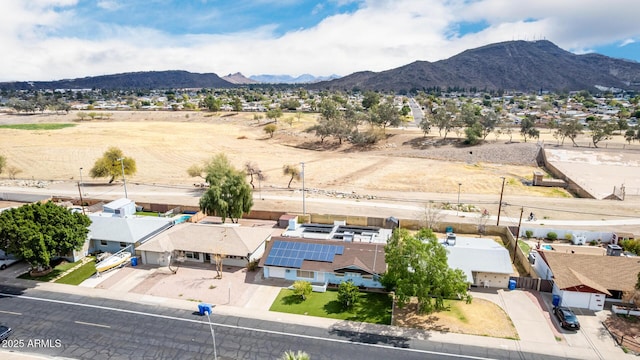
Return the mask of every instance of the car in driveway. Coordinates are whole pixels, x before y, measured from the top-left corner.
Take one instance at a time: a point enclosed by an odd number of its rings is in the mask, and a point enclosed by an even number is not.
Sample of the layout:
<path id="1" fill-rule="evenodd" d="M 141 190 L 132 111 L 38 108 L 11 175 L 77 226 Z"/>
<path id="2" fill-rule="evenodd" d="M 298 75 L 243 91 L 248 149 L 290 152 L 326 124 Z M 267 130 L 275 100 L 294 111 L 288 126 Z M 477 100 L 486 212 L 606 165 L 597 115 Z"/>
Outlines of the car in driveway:
<path id="1" fill-rule="evenodd" d="M 577 317 L 573 311 L 567 307 L 558 306 L 553 309 L 554 314 L 558 319 L 560 323 L 561 327 L 566 328 L 564 329 L 579 330 L 580 328 L 580 324 Z"/>
<path id="2" fill-rule="evenodd" d="M 4 325 L 0 325 L 0 341 L 2 341 L 8 338 L 12 331 L 13 330 L 9 327 Z"/>

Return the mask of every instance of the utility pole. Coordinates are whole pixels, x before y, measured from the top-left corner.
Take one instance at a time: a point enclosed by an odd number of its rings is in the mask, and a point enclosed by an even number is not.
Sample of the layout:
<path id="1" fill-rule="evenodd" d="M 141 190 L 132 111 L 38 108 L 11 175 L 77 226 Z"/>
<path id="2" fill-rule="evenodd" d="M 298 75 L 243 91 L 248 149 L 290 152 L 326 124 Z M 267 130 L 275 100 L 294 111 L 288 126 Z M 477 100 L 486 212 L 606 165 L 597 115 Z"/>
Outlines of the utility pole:
<path id="1" fill-rule="evenodd" d="M 457 203 L 456 216 L 458 216 L 460 207 L 460 197 L 461 183 L 458 183 L 459 188 L 458 189 L 458 199 Z"/>
<path id="2" fill-rule="evenodd" d="M 84 204 L 82 194 L 81 184 L 79 181 L 78 186 L 78 187 L 80 198 L 80 205 L 82 208 L 83 215 L 86 215 L 85 212 Z"/>
<path id="3" fill-rule="evenodd" d="M 127 194 L 126 181 L 125 177 L 124 162 L 124 158 L 120 158 L 116 160 L 119 160 L 121 163 L 122 172 L 123 180 L 124 190 L 125 194 L 125 198 L 129 199 L 128 198 Z"/>
<path id="4" fill-rule="evenodd" d="M 514 247 L 513 258 L 512 263 L 515 263 L 516 252 L 518 247 L 518 242 L 521 224 L 523 213 L 523 207 L 521 207 L 521 212 L 517 230 L 515 242 Z"/>
<path id="5" fill-rule="evenodd" d="M 302 187 L 302 197 L 303 211 L 303 215 L 306 215 L 305 190 L 305 163 L 303 162 L 301 162 L 301 167 Z"/>
<path id="6" fill-rule="evenodd" d="M 501 177 L 502 179 L 502 184 L 500 196 L 498 213 L 497 216 L 497 221 L 496 226 L 499 226 L 502 204 L 503 195 L 505 182 L 505 177 Z"/>

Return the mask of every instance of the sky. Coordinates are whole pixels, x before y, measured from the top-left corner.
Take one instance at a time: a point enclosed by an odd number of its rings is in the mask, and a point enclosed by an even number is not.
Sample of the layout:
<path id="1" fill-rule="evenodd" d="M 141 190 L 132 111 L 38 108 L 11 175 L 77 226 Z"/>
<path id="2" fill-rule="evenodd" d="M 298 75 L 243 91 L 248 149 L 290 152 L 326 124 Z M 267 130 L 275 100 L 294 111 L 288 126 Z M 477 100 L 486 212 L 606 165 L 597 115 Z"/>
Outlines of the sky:
<path id="1" fill-rule="evenodd" d="M 318 1 L 291 0 L 1 0 L 0 6 L 0 81 L 46 81 L 138 71 L 176 70 L 223 75 L 240 72 L 246 76 L 268 74 L 296 76 L 307 73 L 315 76 L 346 75 L 359 71 L 382 71 L 408 64 L 417 60 L 435 61 L 448 58 L 465 50 L 501 41 L 546 39 L 566 50 L 578 54 L 595 52 L 614 57 L 640 61 L 640 0 L 626 0 L 340 0 Z"/>

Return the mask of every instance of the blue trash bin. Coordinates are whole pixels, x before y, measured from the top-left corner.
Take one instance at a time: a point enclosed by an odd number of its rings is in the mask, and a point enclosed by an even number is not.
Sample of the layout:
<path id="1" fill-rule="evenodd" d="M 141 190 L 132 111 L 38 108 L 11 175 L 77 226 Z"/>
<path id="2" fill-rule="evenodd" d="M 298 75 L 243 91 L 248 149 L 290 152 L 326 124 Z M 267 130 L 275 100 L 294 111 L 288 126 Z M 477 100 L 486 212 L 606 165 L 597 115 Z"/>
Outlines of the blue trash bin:
<path id="1" fill-rule="evenodd" d="M 448 233 L 453 233 L 454 231 L 453 232 L 453 227 L 451 226 L 447 226 L 445 232 Z"/>
<path id="2" fill-rule="evenodd" d="M 553 295 L 552 298 L 552 303 L 554 307 L 558 307 L 561 299 L 559 295 Z"/>
<path id="3" fill-rule="evenodd" d="M 138 258 L 136 257 L 132 257 L 131 260 L 131 266 L 135 266 L 134 267 L 138 265 Z"/>
<path id="4" fill-rule="evenodd" d="M 516 280 L 514 279 L 510 279 L 509 282 L 508 289 L 511 290 L 515 290 L 516 288 Z"/>
<path id="5" fill-rule="evenodd" d="M 204 303 L 200 303 L 198 306 L 198 310 L 200 315 L 202 316 L 206 314 L 211 314 L 212 312 L 212 305 Z"/>

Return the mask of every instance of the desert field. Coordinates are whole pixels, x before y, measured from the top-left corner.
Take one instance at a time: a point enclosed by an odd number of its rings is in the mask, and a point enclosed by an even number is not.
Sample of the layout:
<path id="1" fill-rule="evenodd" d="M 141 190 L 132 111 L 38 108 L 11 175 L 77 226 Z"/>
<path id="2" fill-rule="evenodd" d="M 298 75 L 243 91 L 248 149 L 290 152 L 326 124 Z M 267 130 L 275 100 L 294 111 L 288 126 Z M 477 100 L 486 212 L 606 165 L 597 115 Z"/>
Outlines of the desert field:
<path id="1" fill-rule="evenodd" d="M 200 178 L 190 178 L 186 172 L 190 165 L 201 163 L 218 153 L 225 153 L 232 163 L 241 169 L 247 161 L 256 164 L 268 178 L 262 184 L 263 188 L 286 188 L 289 178 L 282 173 L 283 165 L 305 163 L 305 187 L 337 191 L 379 194 L 390 192 L 457 193 L 459 183 L 463 184 L 465 193 L 494 194 L 500 191 L 501 176 L 507 177 L 509 186 L 505 191 L 520 195 L 568 197 L 563 190 L 530 187 L 523 185 L 537 168 L 532 160 L 525 164 L 503 164 L 487 161 L 471 156 L 460 158 L 471 149 L 481 156 L 483 147 L 489 149 L 492 144 L 460 149 L 454 146 L 434 147 L 427 144 L 438 136 L 436 131 L 425 139 L 417 128 L 387 129 L 388 138 L 370 149 L 356 149 L 347 144 L 339 145 L 332 139 L 326 139 L 322 147 L 314 135 L 303 131 L 315 122 L 315 114 L 304 114 L 301 119 L 294 119 L 292 125 L 280 119 L 277 132 L 271 139 L 263 130 L 265 119 L 258 123 L 251 113 L 213 115 L 201 112 L 114 112 L 108 120 L 91 120 L 79 121 L 75 113 L 64 115 L 0 115 L 0 124 L 39 123 L 72 123 L 76 126 L 55 130 L 21 130 L 0 128 L 0 153 L 7 158 L 7 164 L 21 169 L 16 178 L 27 179 L 78 181 L 82 167 L 85 182 L 104 183 L 107 179 L 90 179 L 88 174 L 95 161 L 111 146 L 119 147 L 124 154 L 136 160 L 138 172 L 126 180 L 133 183 L 152 184 L 189 185 L 202 182 Z M 501 146 L 483 155 L 490 157 L 517 151 L 525 143 L 504 144 L 509 139 L 504 136 L 500 139 L 489 141 Z M 291 187 L 300 187 L 300 183 L 294 180 Z M 448 161 L 449 152 L 458 154 Z M 513 142 L 522 141 L 517 134 Z M 528 143 L 526 149 L 534 145 Z M 6 172 L 0 176 L 7 178 Z"/>

